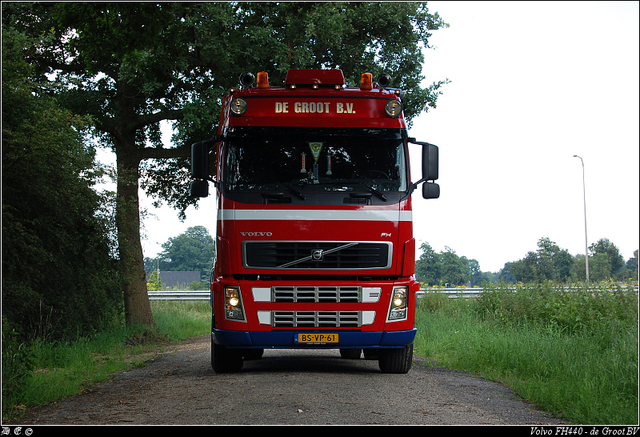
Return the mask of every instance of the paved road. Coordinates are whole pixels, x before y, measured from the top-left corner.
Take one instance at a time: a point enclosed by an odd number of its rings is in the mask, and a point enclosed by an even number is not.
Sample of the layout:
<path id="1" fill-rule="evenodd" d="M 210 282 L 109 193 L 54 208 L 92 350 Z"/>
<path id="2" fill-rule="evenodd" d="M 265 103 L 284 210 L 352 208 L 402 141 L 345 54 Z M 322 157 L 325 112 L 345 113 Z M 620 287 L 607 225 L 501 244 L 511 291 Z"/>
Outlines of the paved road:
<path id="1" fill-rule="evenodd" d="M 261 360 L 245 362 L 242 372 L 234 374 L 216 374 L 211 370 L 209 338 L 205 336 L 194 340 L 156 358 L 145 367 L 118 374 L 113 381 L 96 385 L 94 390 L 33 411 L 23 419 L 22 424 L 184 424 L 192 425 L 239 424 L 299 425 L 303 424 L 340 425 L 362 424 L 371 425 L 523 424 L 527 425 L 558 424 L 562 422 L 540 412 L 520 399 L 504 386 L 459 372 L 419 365 L 426 361 L 416 356 L 412 370 L 406 375 L 381 374 L 376 361 L 342 359 L 337 351 L 309 351 L 267 350 Z"/>

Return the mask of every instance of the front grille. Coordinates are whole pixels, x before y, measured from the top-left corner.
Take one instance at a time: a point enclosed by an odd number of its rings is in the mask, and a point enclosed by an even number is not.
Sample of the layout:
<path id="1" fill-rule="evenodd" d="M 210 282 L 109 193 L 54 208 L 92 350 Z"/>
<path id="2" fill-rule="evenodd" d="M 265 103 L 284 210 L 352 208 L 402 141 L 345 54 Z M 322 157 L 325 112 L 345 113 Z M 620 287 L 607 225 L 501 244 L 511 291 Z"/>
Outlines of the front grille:
<path id="1" fill-rule="evenodd" d="M 356 328 L 361 326 L 361 311 L 272 311 L 272 327 L 299 328 L 303 328 L 307 327 L 311 328 L 324 327 L 336 328 L 339 327 L 347 327 Z"/>
<path id="2" fill-rule="evenodd" d="M 303 302 L 324 303 L 347 302 L 361 302 L 361 288 L 357 286 L 274 286 L 272 289 L 272 302 Z"/>
<path id="3" fill-rule="evenodd" d="M 361 269 L 385 269 L 391 267 L 391 243 L 349 242 L 243 242 L 243 265 L 247 268 L 304 270 L 305 269 L 329 269 L 333 270 L 340 269 L 356 270 Z"/>

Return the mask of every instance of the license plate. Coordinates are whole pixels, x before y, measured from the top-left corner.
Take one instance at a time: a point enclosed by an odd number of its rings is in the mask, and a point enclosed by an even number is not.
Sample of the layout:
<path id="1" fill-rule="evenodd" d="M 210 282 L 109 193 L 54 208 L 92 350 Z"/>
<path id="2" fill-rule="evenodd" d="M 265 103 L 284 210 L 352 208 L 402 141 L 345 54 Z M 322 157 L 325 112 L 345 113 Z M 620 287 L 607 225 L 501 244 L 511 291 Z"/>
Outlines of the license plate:
<path id="1" fill-rule="evenodd" d="M 296 344 L 320 344 L 339 343 L 339 334 L 335 333 L 299 333 L 294 335 L 294 340 Z"/>

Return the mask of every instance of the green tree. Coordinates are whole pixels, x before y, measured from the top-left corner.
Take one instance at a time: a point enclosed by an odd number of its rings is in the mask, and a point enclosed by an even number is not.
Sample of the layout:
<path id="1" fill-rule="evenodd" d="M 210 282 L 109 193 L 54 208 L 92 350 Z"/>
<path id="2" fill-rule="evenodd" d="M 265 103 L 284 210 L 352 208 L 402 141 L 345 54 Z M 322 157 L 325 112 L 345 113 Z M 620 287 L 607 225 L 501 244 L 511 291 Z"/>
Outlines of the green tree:
<path id="1" fill-rule="evenodd" d="M 559 282 L 566 282 L 570 280 L 571 276 L 571 269 L 574 262 L 574 257 L 565 249 L 560 249 L 555 255 L 553 260 L 554 264 L 554 269 L 553 280 Z"/>
<path id="2" fill-rule="evenodd" d="M 537 251 L 538 257 L 536 265 L 536 276 L 538 281 L 551 280 L 563 282 L 569 278 L 571 266 L 573 262 L 573 258 L 567 250 L 561 248 L 547 237 L 543 237 L 538 242 L 538 249 Z"/>
<path id="3" fill-rule="evenodd" d="M 526 256 L 522 259 L 511 263 L 511 273 L 517 282 L 529 283 L 538 281 L 537 271 L 536 266 L 538 257 L 536 252 L 529 251 Z"/>
<path id="4" fill-rule="evenodd" d="M 441 282 L 449 284 L 452 286 L 458 286 L 466 284 L 471 278 L 471 273 L 468 265 L 456 254 L 454 250 L 446 246 L 444 251 L 440 254 L 441 259 L 442 273 L 440 278 Z"/>
<path id="5" fill-rule="evenodd" d="M 510 283 L 516 283 L 517 279 L 515 277 L 512 272 L 512 267 L 513 263 L 511 262 L 507 262 L 502 269 L 498 272 L 497 277 L 497 281 L 499 282 Z"/>
<path id="6" fill-rule="evenodd" d="M 170 271 L 190 271 L 199 270 L 203 279 L 208 278 L 213 262 L 215 251 L 215 247 L 213 239 L 205 227 L 201 226 L 189 227 L 186 232 L 175 237 L 162 244 L 163 251 L 159 256 L 161 270 Z"/>
<path id="7" fill-rule="evenodd" d="M 153 270 L 148 279 L 147 283 L 147 287 L 149 291 L 160 291 L 164 289 L 164 286 L 161 278 L 157 270 Z"/>
<path id="8" fill-rule="evenodd" d="M 633 257 L 628 259 L 623 269 L 621 269 L 617 276 L 617 280 L 628 280 L 635 277 L 635 280 L 638 280 L 638 250 L 636 249 Z"/>
<path id="9" fill-rule="evenodd" d="M 428 285 L 438 285 L 440 281 L 441 271 L 441 261 L 438 255 L 428 243 L 425 242 L 421 244 L 420 248 L 422 252 L 415 264 L 415 274 L 418 281 Z"/>
<path id="10" fill-rule="evenodd" d="M 92 188 L 100 176 L 100 172 L 95 170 L 95 150 L 83 142 L 88 127 L 87 120 L 61 108 L 55 99 L 47 96 L 47 88 L 39 80 L 32 65 L 25 61 L 25 48 L 35 44 L 31 38 L 14 27 L 12 22 L 3 21 L 2 34 L 2 270 L 2 316 L 23 338 L 44 337 L 60 339 L 91 333 L 119 320 L 121 299 L 117 273 L 111 253 L 106 222 L 101 219 L 100 205 L 103 200 Z"/>
<path id="11" fill-rule="evenodd" d="M 595 258 L 599 255 L 603 255 L 603 259 L 599 263 L 605 270 L 604 263 L 605 265 L 604 258 L 606 258 L 609 266 L 609 271 L 603 270 L 600 275 L 605 275 L 607 279 L 614 276 L 618 272 L 625 266 L 624 258 L 620 255 L 619 250 L 613 243 L 606 238 L 602 238 L 595 243 L 589 246 L 589 252 L 591 257 Z"/>
<path id="12" fill-rule="evenodd" d="M 574 257 L 574 260 L 571 269 L 571 280 L 574 282 L 582 282 L 586 281 L 586 269 L 585 254 L 579 254 Z"/>
<path id="13" fill-rule="evenodd" d="M 535 252 L 531 251 L 521 260 L 511 263 L 510 268 L 511 273 L 516 280 L 524 283 L 533 282 L 541 282 L 549 280 L 564 282 L 570 279 L 573 262 L 573 258 L 567 250 L 561 248 L 547 237 L 543 237 L 538 242 L 538 248 Z"/>
<path id="14" fill-rule="evenodd" d="M 426 242 L 421 244 L 420 248 L 422 252 L 419 258 L 416 262 L 416 277 L 419 282 L 429 285 L 444 285 L 457 286 L 464 285 L 469 282 L 474 278 L 481 282 L 483 276 L 479 264 L 476 260 L 470 260 L 465 257 L 458 256 L 453 249 L 446 247 L 444 252 L 436 253 L 430 245 Z"/>
<path id="15" fill-rule="evenodd" d="M 596 253 L 595 255 L 589 257 L 589 263 L 590 281 L 598 282 L 601 281 L 605 281 L 611 278 L 612 269 L 611 260 L 609 256 L 605 253 Z"/>
<path id="16" fill-rule="evenodd" d="M 429 32 L 447 26 L 437 14 L 430 14 L 425 3 L 401 2 L 375 3 L 242 3 L 210 3 L 46 3 L 3 5 L 3 20 L 12 21 L 41 40 L 27 49 L 31 60 L 43 72 L 55 73 L 60 101 L 74 112 L 91 116 L 101 142 L 115 150 L 117 161 L 117 218 L 120 268 L 123 281 L 126 322 L 154 324 L 147 296 L 140 234 L 138 189 L 140 184 L 149 193 L 178 207 L 183 217 L 186 206 L 196 201 L 187 197 L 189 145 L 195 141 L 211 137 L 216 131 L 220 99 L 242 71 L 268 71 L 274 83 L 280 83 L 288 68 L 341 68 L 352 83 L 364 70 L 376 74 L 384 71 L 395 77 L 393 85 L 406 89 L 406 114 L 409 119 L 435 105 L 443 82 L 422 87 L 422 47 L 428 47 Z M 164 147 L 160 140 L 160 121 L 174 121 L 174 146 Z"/>
<path id="17" fill-rule="evenodd" d="M 480 286 L 484 281 L 488 280 L 490 275 L 481 271 L 480 265 L 478 261 L 474 259 L 469 259 L 463 255 L 460 259 L 464 264 L 466 270 L 470 276 L 469 281 L 471 286 Z"/>

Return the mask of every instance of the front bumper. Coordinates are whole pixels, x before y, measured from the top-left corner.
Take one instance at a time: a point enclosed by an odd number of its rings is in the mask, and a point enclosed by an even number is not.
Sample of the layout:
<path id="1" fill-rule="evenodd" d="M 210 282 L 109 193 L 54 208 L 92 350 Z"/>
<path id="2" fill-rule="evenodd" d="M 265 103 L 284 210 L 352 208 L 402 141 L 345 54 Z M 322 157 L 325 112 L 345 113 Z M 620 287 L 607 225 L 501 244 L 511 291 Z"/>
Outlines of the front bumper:
<path id="1" fill-rule="evenodd" d="M 339 348 L 400 348 L 413 343 L 417 328 L 404 331 L 382 331 L 360 332 L 335 330 L 330 332 L 339 333 L 339 343 L 323 344 L 296 344 L 294 339 L 296 333 L 309 333 L 309 331 L 237 331 L 214 329 L 211 335 L 215 343 L 232 348 L 272 348 L 293 349 L 326 348 L 330 349 Z"/>

